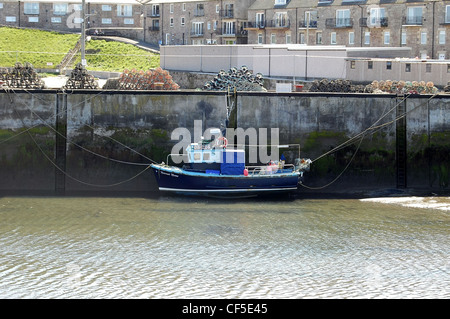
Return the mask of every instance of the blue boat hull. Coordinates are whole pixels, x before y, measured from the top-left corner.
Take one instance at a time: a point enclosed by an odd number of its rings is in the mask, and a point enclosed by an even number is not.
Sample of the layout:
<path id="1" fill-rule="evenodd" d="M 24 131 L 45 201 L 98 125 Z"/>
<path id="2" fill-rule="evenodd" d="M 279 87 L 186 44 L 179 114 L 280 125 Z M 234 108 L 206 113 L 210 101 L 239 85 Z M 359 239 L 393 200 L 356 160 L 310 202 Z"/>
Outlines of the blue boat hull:
<path id="1" fill-rule="evenodd" d="M 241 175 L 228 175 L 210 174 L 185 170 L 179 168 L 152 164 L 152 168 L 161 191 L 167 191 L 183 193 L 220 194 L 253 194 L 270 192 L 293 191 L 297 189 L 298 182 L 302 172 L 294 172 L 291 170 L 286 170 L 285 172 L 267 175 L 251 175 L 247 176 Z"/>

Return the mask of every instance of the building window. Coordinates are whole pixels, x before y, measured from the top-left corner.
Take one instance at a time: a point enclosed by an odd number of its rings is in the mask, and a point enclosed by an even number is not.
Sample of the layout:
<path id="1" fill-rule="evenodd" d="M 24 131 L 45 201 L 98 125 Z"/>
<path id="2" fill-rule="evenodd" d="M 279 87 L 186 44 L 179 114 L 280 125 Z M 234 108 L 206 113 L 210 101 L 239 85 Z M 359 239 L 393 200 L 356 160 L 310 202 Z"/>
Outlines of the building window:
<path id="1" fill-rule="evenodd" d="M 445 44 L 445 40 L 446 34 L 445 30 L 440 30 L 439 33 L 439 44 Z"/>
<path id="2" fill-rule="evenodd" d="M 152 11 L 151 15 L 155 17 L 158 17 L 160 15 L 159 6 L 160 5 L 152 5 Z"/>
<path id="3" fill-rule="evenodd" d="M 450 64 L 447 64 L 447 73 L 450 73 Z"/>
<path id="4" fill-rule="evenodd" d="M 53 14 L 58 15 L 65 15 L 67 13 L 68 9 L 68 5 L 63 3 L 57 4 L 59 3 L 54 3 L 53 6 Z"/>
<path id="5" fill-rule="evenodd" d="M 409 7 L 407 9 L 406 24 L 409 25 L 422 25 L 422 12 L 423 8 L 421 7 Z"/>
<path id="6" fill-rule="evenodd" d="M 263 13 L 256 13 L 256 27 L 260 28 L 263 27 L 264 27 L 265 21 L 265 14 Z"/>
<path id="7" fill-rule="evenodd" d="M 303 32 L 299 34 L 299 42 L 300 44 L 304 44 L 305 42 L 305 35 Z"/>
<path id="8" fill-rule="evenodd" d="M 425 32 L 421 32 L 421 44 L 423 44 L 423 45 L 427 43 L 427 33 Z"/>
<path id="9" fill-rule="evenodd" d="M 370 43 L 370 32 L 365 32 L 364 37 L 364 44 L 369 45 Z"/>
<path id="10" fill-rule="evenodd" d="M 174 18 L 172 17 L 170 17 L 170 27 L 173 27 L 174 25 Z"/>
<path id="11" fill-rule="evenodd" d="M 117 5 L 117 16 L 123 17 L 127 17 L 132 16 L 132 5 Z"/>
<path id="12" fill-rule="evenodd" d="M 288 32 L 286 34 L 286 44 L 291 44 L 291 34 L 292 33 Z"/>
<path id="13" fill-rule="evenodd" d="M 39 14 L 39 3 L 26 3 L 28 2 L 24 3 L 24 14 Z"/>
<path id="14" fill-rule="evenodd" d="M 82 4 L 73 4 L 73 7 L 75 11 L 82 11 Z"/>
<path id="15" fill-rule="evenodd" d="M 406 45 L 407 36 L 406 32 L 402 32 L 401 37 L 401 43 L 402 45 Z"/>
<path id="16" fill-rule="evenodd" d="M 287 12 L 277 12 L 274 17 L 275 23 L 275 27 L 288 27 L 289 25 L 289 18 Z"/>
<path id="17" fill-rule="evenodd" d="M 216 13 L 219 13 L 220 11 L 220 5 L 216 5 Z"/>
<path id="18" fill-rule="evenodd" d="M 356 65 L 356 61 L 352 60 L 354 61 L 350 61 L 350 67 L 351 69 L 355 69 Z"/>
<path id="19" fill-rule="evenodd" d="M 332 44 L 336 44 L 337 43 L 336 40 L 336 32 L 332 32 L 331 35 L 330 43 Z"/>
<path id="20" fill-rule="evenodd" d="M 411 64 L 410 63 L 406 63 L 405 66 L 405 72 L 411 72 Z"/>
<path id="21" fill-rule="evenodd" d="M 368 69 L 373 69 L 373 61 L 368 61 Z"/>
<path id="22" fill-rule="evenodd" d="M 216 21 L 218 20 L 214 21 L 213 28 L 215 30 L 217 30 L 218 26 L 218 21 Z"/>
<path id="23" fill-rule="evenodd" d="M 61 17 L 51 17 L 51 22 L 54 23 L 61 23 L 62 21 Z"/>
<path id="24" fill-rule="evenodd" d="M 102 24 L 112 24 L 112 19 L 110 18 L 102 18 Z"/>
<path id="25" fill-rule="evenodd" d="M 3 3 L 0 3 L 0 9 L 3 9 Z"/>
<path id="26" fill-rule="evenodd" d="M 384 43 L 385 45 L 389 45 L 390 41 L 390 33 L 389 31 L 385 31 L 384 34 Z"/>
<path id="27" fill-rule="evenodd" d="M 102 5 L 102 11 L 112 11 L 112 9 L 111 5 Z"/>
<path id="28" fill-rule="evenodd" d="M 258 41 L 257 39 L 258 44 L 263 44 L 263 34 L 262 33 L 258 33 Z"/>
<path id="29" fill-rule="evenodd" d="M 349 44 L 352 45 L 354 44 L 354 32 L 349 32 Z"/>
<path id="30" fill-rule="evenodd" d="M 432 64 L 428 63 L 426 65 L 426 73 L 431 73 L 431 65 Z"/>
<path id="31" fill-rule="evenodd" d="M 182 6 L 182 11 L 186 11 L 186 3 L 183 3 Z"/>
<path id="32" fill-rule="evenodd" d="M 322 44 L 322 32 L 317 32 L 316 35 L 316 44 Z"/>
<path id="33" fill-rule="evenodd" d="M 185 17 L 181 17 L 181 25 L 184 26 L 185 24 Z"/>
<path id="34" fill-rule="evenodd" d="M 192 25 L 192 33 L 195 35 L 203 35 L 204 31 L 203 32 L 204 24 L 203 22 L 193 22 Z"/>
<path id="35" fill-rule="evenodd" d="M 392 68 L 392 61 L 387 61 L 386 64 L 386 68 L 387 70 L 391 70 Z"/>
<path id="36" fill-rule="evenodd" d="M 275 0 L 275 5 L 285 5 L 286 4 L 286 0 Z"/>
<path id="37" fill-rule="evenodd" d="M 450 23 L 450 5 L 446 5 L 445 14 L 445 23 Z"/>
<path id="38" fill-rule="evenodd" d="M 35 23 L 39 22 L 39 17 L 35 16 L 31 17 L 32 16 L 28 17 L 28 22 Z"/>
<path id="39" fill-rule="evenodd" d="M 73 19 L 73 23 L 77 24 L 81 24 L 83 21 L 83 19 L 78 17 L 79 18 L 75 18 Z"/>
<path id="40" fill-rule="evenodd" d="M 271 43 L 274 44 L 276 43 L 276 34 L 272 33 L 271 36 Z"/>
<path id="41" fill-rule="evenodd" d="M 345 9 L 343 10 L 336 10 L 336 27 L 343 27 L 350 26 L 350 11 L 349 9 Z"/>
<path id="42" fill-rule="evenodd" d="M 170 4 L 170 13 L 174 13 L 174 4 Z"/>
<path id="43" fill-rule="evenodd" d="M 369 22 L 369 26 L 372 27 L 379 27 L 384 23 L 385 23 L 386 18 L 385 15 L 385 8 L 381 8 L 377 7 L 379 8 L 372 8 L 370 9 Z"/>
<path id="44" fill-rule="evenodd" d="M 14 16 L 6 16 L 5 19 L 6 22 L 16 22 L 16 17 Z"/>
<path id="45" fill-rule="evenodd" d="M 124 24 L 129 25 L 135 24 L 134 23 L 134 19 L 132 18 L 125 18 L 124 20 Z"/>

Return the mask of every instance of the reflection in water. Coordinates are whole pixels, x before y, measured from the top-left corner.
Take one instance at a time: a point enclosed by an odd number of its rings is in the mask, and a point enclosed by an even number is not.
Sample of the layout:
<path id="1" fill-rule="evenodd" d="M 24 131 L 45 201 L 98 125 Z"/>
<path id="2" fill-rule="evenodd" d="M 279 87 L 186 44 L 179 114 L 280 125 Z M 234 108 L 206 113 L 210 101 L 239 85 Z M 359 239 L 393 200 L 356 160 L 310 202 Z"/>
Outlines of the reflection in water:
<path id="1" fill-rule="evenodd" d="M 431 208 L 409 207 L 402 205 L 377 201 L 341 200 L 223 200 L 177 197 L 143 198 L 89 198 L 5 197 L 0 199 L 0 295 L 4 298 L 450 298 L 450 266 L 448 260 L 449 247 L 449 211 Z"/>

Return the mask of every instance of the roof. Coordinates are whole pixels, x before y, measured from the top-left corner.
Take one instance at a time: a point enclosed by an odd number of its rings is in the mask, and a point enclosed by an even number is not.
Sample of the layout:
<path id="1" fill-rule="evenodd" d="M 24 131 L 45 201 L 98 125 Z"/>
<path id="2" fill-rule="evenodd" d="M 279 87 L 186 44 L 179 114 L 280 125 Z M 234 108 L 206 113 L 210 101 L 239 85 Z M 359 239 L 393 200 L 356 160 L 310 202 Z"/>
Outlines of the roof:
<path id="1" fill-rule="evenodd" d="M 85 4 L 91 3 L 92 4 L 124 4 L 141 5 L 143 1 L 142 0 L 136 1 L 138 0 L 85 0 Z M 81 4 L 83 0 L 23 0 L 22 2 L 44 3 L 60 3 L 77 4 Z M 17 2 L 17 0 L 2 0 L 2 2 Z"/>

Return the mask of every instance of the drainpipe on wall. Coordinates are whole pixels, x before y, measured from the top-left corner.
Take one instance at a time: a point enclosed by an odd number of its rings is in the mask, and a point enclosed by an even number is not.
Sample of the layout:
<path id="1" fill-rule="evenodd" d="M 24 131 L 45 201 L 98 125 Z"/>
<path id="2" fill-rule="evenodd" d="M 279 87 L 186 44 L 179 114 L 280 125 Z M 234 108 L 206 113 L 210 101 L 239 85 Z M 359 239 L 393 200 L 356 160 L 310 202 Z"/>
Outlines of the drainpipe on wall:
<path id="1" fill-rule="evenodd" d="M 432 42 L 431 53 L 431 57 L 432 59 L 436 58 L 434 56 L 435 36 L 435 3 L 437 2 L 433 1 L 432 4 L 432 16 L 433 14 L 432 23 Z"/>
<path id="2" fill-rule="evenodd" d="M 21 1 L 18 1 L 18 27 L 20 27 L 21 18 L 20 11 L 21 5 Z"/>

